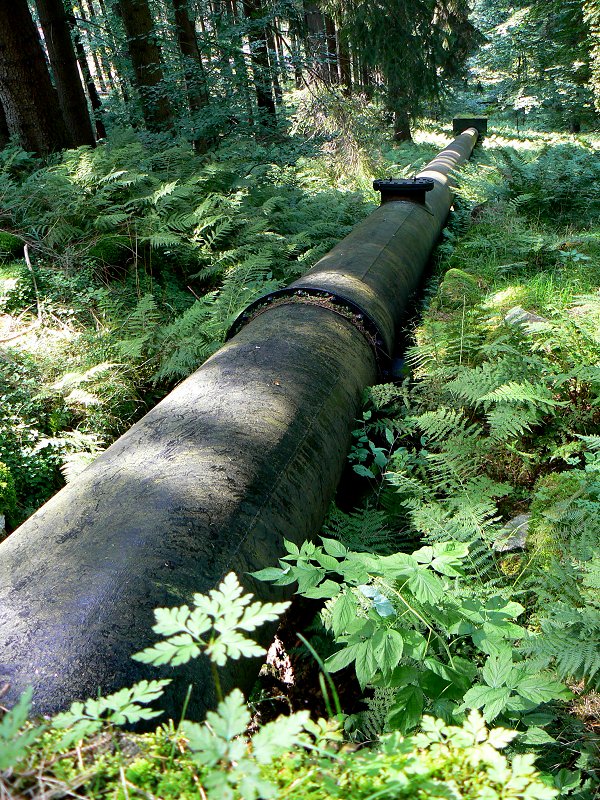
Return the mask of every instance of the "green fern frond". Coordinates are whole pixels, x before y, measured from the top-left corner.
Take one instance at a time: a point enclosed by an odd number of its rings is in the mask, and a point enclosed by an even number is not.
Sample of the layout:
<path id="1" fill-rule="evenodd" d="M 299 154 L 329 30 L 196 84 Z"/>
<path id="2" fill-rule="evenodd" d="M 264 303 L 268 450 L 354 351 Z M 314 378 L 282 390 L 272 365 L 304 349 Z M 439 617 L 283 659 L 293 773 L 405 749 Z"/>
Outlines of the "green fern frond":
<path id="1" fill-rule="evenodd" d="M 398 544 L 399 535 L 389 529 L 385 512 L 368 508 L 361 511 L 346 513 L 333 506 L 324 527 L 325 535 L 340 540 L 348 549 L 359 552 L 372 552 L 386 554 L 392 552 Z"/>
<path id="2" fill-rule="evenodd" d="M 534 407 L 553 408 L 566 405 L 566 402 L 556 400 L 549 389 L 541 383 L 534 384 L 529 381 L 510 381 L 481 396 L 478 401 L 481 403 L 527 403 Z"/>

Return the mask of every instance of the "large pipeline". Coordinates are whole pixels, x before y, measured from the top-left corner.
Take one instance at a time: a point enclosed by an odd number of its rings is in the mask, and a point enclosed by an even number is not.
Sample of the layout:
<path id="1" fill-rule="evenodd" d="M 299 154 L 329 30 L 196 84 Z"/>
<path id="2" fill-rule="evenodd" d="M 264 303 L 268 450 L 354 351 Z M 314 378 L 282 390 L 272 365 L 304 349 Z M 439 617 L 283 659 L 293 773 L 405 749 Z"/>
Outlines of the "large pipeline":
<path id="1" fill-rule="evenodd" d="M 273 599 L 273 587 L 254 582 L 246 573 L 277 563 L 284 537 L 300 543 L 318 530 L 340 479 L 363 389 L 376 381 L 383 359 L 392 352 L 396 335 L 451 206 L 450 172 L 471 156 L 478 132 L 470 127 L 435 158 L 419 176 L 434 180 L 426 201 L 394 198 L 380 206 L 298 282 L 253 306 L 239 320 L 231 339 L 211 358 L 0 545 L 0 684 L 10 684 L 2 702 L 12 704 L 26 687 L 32 684 L 34 713 L 54 713 L 74 700 L 109 692 L 145 677 L 158 677 L 161 672 L 131 660 L 130 655 L 151 642 L 154 607 L 187 604 L 194 592 L 207 592 L 232 570 L 262 599 Z M 189 683 L 195 683 L 188 715 L 198 718 L 216 701 L 207 663 L 201 659 L 162 673 L 174 679 L 164 699 L 165 711 L 176 717 Z M 224 689 L 247 682 L 252 666 L 236 661 L 224 677 Z"/>

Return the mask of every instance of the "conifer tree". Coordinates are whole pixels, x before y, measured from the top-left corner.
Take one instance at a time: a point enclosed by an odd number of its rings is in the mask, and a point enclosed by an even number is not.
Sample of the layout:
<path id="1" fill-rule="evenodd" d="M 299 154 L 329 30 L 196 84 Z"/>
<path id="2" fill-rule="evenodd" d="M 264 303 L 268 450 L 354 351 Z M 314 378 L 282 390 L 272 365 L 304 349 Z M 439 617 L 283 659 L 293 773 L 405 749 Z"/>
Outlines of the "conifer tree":
<path id="1" fill-rule="evenodd" d="M 378 72 L 382 77 L 385 102 L 394 119 L 394 135 L 397 140 L 410 139 L 410 121 L 423 110 L 426 103 L 440 96 L 446 81 L 460 71 L 476 38 L 476 32 L 468 17 L 469 11 L 467 0 L 386 0 L 386 2 L 344 3 L 339 0 L 329 0 L 328 6 L 341 21 L 343 35 L 350 40 L 360 59 L 363 86 L 369 86 L 373 72 Z"/>
<path id="2" fill-rule="evenodd" d="M 87 145 L 95 146 L 95 140 L 83 87 L 79 75 L 76 56 L 70 33 L 65 7 L 62 0 L 35 0 L 58 95 L 60 106 L 72 146 Z"/>
<path id="3" fill-rule="evenodd" d="M 126 33 L 127 45 L 134 71 L 136 85 L 140 96 L 144 121 L 149 130 L 159 131 L 171 128 L 173 124 L 173 111 L 165 92 L 161 49 L 155 34 L 152 15 L 147 0 L 118 0 L 115 8 L 120 16 Z"/>
<path id="4" fill-rule="evenodd" d="M 3 106 L 9 131 L 18 138 L 22 146 L 29 151 L 43 154 L 61 149 L 70 145 L 56 92 L 52 85 L 38 33 L 27 4 L 27 0 L 11 0 L 11 2 L 0 2 L 0 101 Z"/>

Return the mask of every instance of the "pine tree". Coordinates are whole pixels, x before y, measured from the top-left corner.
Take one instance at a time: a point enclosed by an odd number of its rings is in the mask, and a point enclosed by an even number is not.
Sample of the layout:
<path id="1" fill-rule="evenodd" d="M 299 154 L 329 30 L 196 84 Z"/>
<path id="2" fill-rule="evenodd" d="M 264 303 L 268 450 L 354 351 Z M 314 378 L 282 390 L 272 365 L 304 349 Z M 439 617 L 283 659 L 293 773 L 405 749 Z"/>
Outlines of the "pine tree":
<path id="1" fill-rule="evenodd" d="M 35 0 L 58 95 L 60 106 L 71 141 L 71 146 L 88 145 L 95 146 L 95 140 L 83 87 L 79 75 L 76 56 L 71 37 L 63 0 Z"/>
<path id="2" fill-rule="evenodd" d="M 165 93 L 161 51 L 154 32 L 153 19 L 147 0 L 118 0 L 116 9 L 120 16 L 126 33 L 127 45 L 134 71 L 136 85 L 140 95 L 144 120 L 149 130 L 159 131 L 171 128 L 173 123 L 173 114 L 171 105 Z"/>
<path id="3" fill-rule="evenodd" d="M 469 10 L 467 0 L 390 0 L 385 5 L 378 3 L 345 4 L 338 0 L 330 0 L 330 4 L 342 24 L 342 33 L 351 43 L 360 61 L 361 83 L 369 90 L 374 71 L 380 73 L 383 79 L 384 96 L 387 107 L 394 117 L 394 135 L 397 140 L 410 139 L 410 123 L 423 109 L 426 103 L 438 98 L 443 91 L 445 82 L 460 71 L 476 38 L 476 32 L 468 18 Z"/>
<path id="4" fill-rule="evenodd" d="M 56 92 L 51 82 L 40 40 L 26 0 L 13 0 L 0 3 L 0 101 L 4 109 L 8 128 L 11 134 L 16 135 L 25 149 L 41 154 L 62 149 L 69 144 L 66 128 L 61 113 Z"/>

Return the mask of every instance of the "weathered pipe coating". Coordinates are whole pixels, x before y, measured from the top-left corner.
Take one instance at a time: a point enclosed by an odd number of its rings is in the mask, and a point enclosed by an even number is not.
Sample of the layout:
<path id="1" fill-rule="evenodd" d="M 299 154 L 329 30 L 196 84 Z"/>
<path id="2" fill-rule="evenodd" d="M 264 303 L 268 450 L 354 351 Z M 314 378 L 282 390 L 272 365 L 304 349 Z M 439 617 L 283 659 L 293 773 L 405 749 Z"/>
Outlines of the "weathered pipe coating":
<path id="1" fill-rule="evenodd" d="M 363 388 L 377 379 L 377 362 L 372 344 L 350 319 L 322 305 L 289 301 L 258 314 L 210 359 L 107 450 L 73 483 L 62 490 L 0 545 L 0 684 L 11 684 L 1 702 L 12 704 L 28 685 L 34 686 L 34 713 L 51 713 L 66 707 L 74 700 L 109 692 L 145 677 L 173 677 L 162 707 L 176 718 L 189 683 L 195 684 L 188 716 L 199 717 L 215 701 L 207 660 L 201 658 L 184 667 L 159 671 L 130 660 L 131 654 L 152 642 L 153 608 L 188 603 L 194 592 L 206 592 L 232 569 L 263 599 L 274 598 L 272 587 L 252 581 L 245 573 L 275 564 L 282 551 L 283 536 L 300 542 L 318 530 L 341 475 Z M 427 195 L 427 207 L 399 200 L 380 207 L 293 286 L 325 288 L 355 300 L 378 324 L 390 352 L 397 327 L 447 215 L 450 203 L 447 174 L 469 156 L 478 135 L 471 129 L 460 136 L 421 173 L 436 179 L 436 188 Z M 233 661 L 224 676 L 224 688 L 248 683 L 255 665 Z"/>

